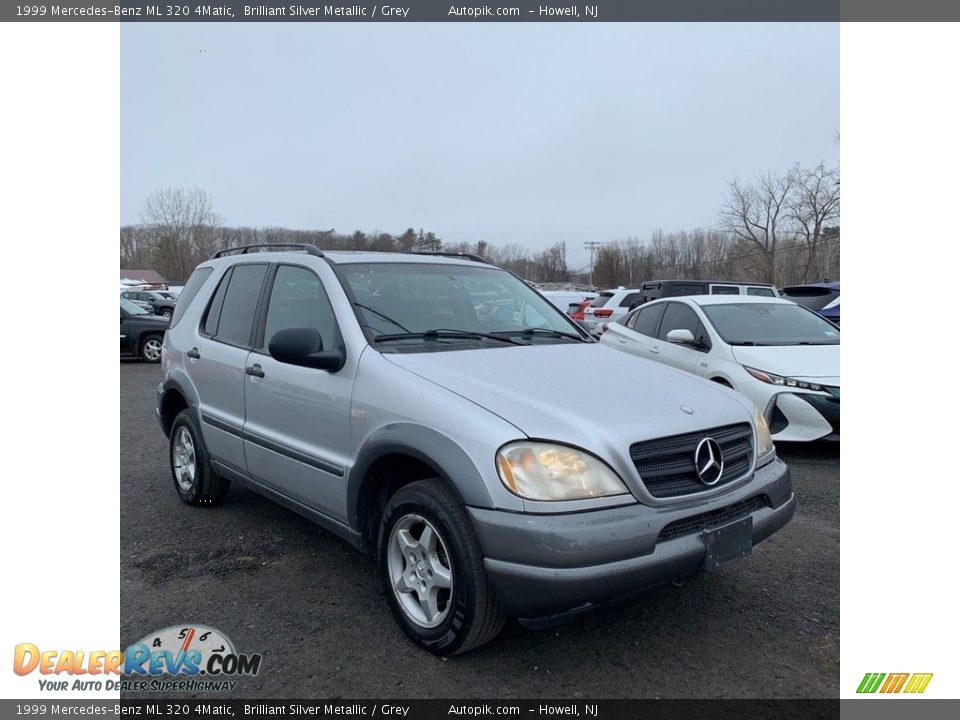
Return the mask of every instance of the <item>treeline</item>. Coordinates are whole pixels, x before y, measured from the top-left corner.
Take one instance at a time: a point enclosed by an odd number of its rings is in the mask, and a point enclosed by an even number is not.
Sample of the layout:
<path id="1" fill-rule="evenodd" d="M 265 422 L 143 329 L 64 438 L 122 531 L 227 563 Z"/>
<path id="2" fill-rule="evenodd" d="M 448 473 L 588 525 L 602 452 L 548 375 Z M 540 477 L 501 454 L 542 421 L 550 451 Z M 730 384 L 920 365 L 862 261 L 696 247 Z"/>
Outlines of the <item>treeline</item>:
<path id="1" fill-rule="evenodd" d="M 797 165 L 782 174 L 768 173 L 747 184 L 737 178 L 729 183 L 715 227 L 667 233 L 657 230 L 647 239 L 631 238 L 603 243 L 594 254 L 592 267 L 569 267 L 564 241 L 537 252 L 517 243 L 446 242 L 428 230 L 409 228 L 395 235 L 383 231 L 342 233 L 333 230 L 297 230 L 280 227 L 233 227 L 224 225 L 213 211 L 209 196 L 201 190 L 169 189 L 155 192 L 146 200 L 141 223 L 120 228 L 120 268 L 152 268 L 173 282 L 182 282 L 195 266 L 219 250 L 233 246 L 262 243 L 310 243 L 327 250 L 462 252 L 478 254 L 530 281 L 541 283 L 591 283 L 598 287 L 632 286 L 649 279 L 717 279 L 767 281 L 782 286 L 840 276 L 839 171 L 820 164 L 810 170 Z"/>

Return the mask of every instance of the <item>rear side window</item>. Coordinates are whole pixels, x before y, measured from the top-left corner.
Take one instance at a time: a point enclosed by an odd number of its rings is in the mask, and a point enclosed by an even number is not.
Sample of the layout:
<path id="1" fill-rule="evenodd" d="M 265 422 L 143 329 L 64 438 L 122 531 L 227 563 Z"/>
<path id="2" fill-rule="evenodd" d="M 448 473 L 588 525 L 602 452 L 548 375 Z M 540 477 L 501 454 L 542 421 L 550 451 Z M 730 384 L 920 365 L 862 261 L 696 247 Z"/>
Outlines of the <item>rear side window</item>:
<path id="1" fill-rule="evenodd" d="M 736 295 L 740 294 L 739 287 L 735 286 L 721 285 L 716 285 L 711 287 L 710 293 L 720 295 Z"/>
<path id="2" fill-rule="evenodd" d="M 656 337 L 657 326 L 664 311 L 665 304 L 660 304 L 647 307 L 637 312 L 634 320 L 633 329 L 639 333 L 651 337 Z"/>
<path id="3" fill-rule="evenodd" d="M 233 267 L 229 280 L 225 279 L 221 284 L 227 283 L 222 299 L 222 306 L 215 332 L 210 334 L 218 341 L 240 346 L 249 346 L 254 317 L 267 268 L 266 264 L 242 264 Z M 213 313 L 218 298 L 215 296 L 208 314 L 205 330 L 210 326 Z M 219 287 L 216 295 L 220 295 Z"/>
<path id="4" fill-rule="evenodd" d="M 175 326 L 186 311 L 201 288 L 212 272 L 212 267 L 196 268 L 181 291 L 180 295 L 176 302 L 170 324 L 171 328 Z"/>
<path id="5" fill-rule="evenodd" d="M 620 307 L 629 307 L 638 303 L 639 301 L 639 293 L 628 293 L 620 303 Z"/>
<path id="6" fill-rule="evenodd" d="M 747 295 L 751 296 L 774 297 L 778 297 L 772 288 L 764 287 L 747 287 Z"/>
<path id="7" fill-rule="evenodd" d="M 668 286 L 665 296 L 685 296 L 703 294 L 707 294 L 707 286 L 703 283 L 679 283 Z"/>

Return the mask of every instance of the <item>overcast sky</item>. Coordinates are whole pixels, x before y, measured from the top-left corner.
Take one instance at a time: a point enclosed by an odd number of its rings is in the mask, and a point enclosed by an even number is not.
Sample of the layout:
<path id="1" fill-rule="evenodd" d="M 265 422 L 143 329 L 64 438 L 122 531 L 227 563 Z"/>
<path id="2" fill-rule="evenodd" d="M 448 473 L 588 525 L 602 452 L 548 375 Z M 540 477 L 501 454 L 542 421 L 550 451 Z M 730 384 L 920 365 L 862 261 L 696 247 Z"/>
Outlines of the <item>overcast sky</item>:
<path id="1" fill-rule="evenodd" d="M 558 240 L 567 241 L 571 266 L 586 264 L 583 241 L 646 237 L 657 227 L 669 231 L 714 225 L 727 180 L 801 164 L 838 163 L 839 91 L 839 26 L 834 24 L 341 24 L 174 24 L 128 23 L 122 25 L 122 223 L 137 223 L 147 194 L 162 187 L 200 187 L 212 196 L 215 209 L 227 224 L 397 232 L 409 227 L 429 229 L 446 241 L 519 242 L 538 250 Z"/>

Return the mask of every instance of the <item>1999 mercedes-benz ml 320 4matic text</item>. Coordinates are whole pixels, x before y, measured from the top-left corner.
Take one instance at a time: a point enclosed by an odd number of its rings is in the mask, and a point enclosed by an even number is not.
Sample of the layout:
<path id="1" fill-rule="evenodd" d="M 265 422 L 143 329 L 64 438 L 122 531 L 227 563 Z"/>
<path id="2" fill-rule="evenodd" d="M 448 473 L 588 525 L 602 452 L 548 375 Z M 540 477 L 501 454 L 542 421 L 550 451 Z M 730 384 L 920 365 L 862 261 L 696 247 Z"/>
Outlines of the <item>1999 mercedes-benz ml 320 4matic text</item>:
<path id="1" fill-rule="evenodd" d="M 510 615 L 540 625 L 659 583 L 696 574 L 741 556 L 788 522 L 796 507 L 787 466 L 777 458 L 764 418 L 746 397 L 683 371 L 630 357 L 596 342 L 521 279 L 474 256 L 323 252 L 312 246 L 251 246 L 224 251 L 197 267 L 182 292 L 163 345 L 157 416 L 169 442 L 174 487 L 184 502 L 197 506 L 223 500 L 231 483 L 241 483 L 312 519 L 324 528 L 377 557 L 385 596 L 399 624 L 413 641 L 438 655 L 464 652 L 494 638 Z M 569 368 L 592 367 L 590 392 L 578 392 L 564 380 Z"/>

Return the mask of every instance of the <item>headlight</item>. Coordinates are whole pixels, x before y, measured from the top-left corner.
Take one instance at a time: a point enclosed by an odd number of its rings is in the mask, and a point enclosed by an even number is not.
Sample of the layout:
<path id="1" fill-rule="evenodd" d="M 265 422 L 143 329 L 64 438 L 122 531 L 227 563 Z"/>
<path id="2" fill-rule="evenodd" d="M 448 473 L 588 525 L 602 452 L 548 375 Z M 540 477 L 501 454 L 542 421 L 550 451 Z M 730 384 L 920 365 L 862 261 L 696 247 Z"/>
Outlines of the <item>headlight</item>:
<path id="1" fill-rule="evenodd" d="M 748 373 L 755 378 L 765 383 L 781 386 L 816 391 L 823 391 L 824 389 L 822 385 L 807 382 L 788 377 L 778 375 L 746 366 L 743 366 Z"/>
<path id="2" fill-rule="evenodd" d="M 754 407 L 754 420 L 757 432 L 757 443 L 758 441 L 757 455 L 758 461 L 771 453 L 774 449 L 771 433 L 763 414 L 759 408 Z"/>
<path id="3" fill-rule="evenodd" d="M 568 500 L 624 494 L 628 492 L 621 480 L 604 462 L 586 452 L 572 447 L 548 443 L 521 441 L 506 445 L 499 450 L 496 457 L 499 476 L 504 485 L 513 493 L 529 500 Z"/>

